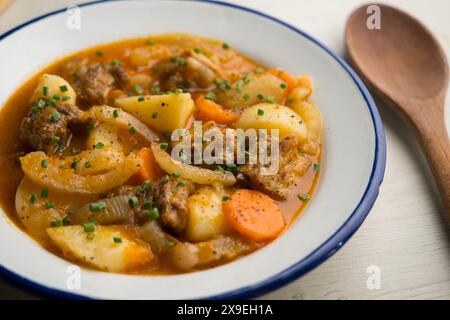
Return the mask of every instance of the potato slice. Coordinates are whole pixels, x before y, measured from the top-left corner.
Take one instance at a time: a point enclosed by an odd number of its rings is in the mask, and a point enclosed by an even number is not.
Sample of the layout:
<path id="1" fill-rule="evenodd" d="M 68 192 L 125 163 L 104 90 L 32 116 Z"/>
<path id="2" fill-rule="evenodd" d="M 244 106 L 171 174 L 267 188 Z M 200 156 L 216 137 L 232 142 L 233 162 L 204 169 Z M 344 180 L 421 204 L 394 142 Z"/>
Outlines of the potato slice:
<path id="1" fill-rule="evenodd" d="M 303 120 L 307 128 L 308 132 L 308 138 L 312 139 L 313 141 L 318 142 L 321 140 L 322 131 L 323 127 L 323 119 L 322 114 L 320 110 L 316 104 L 309 102 L 304 101 L 302 98 L 303 93 L 301 88 L 297 88 L 292 91 L 289 97 L 292 101 L 290 108 L 296 112 Z"/>
<path id="2" fill-rule="evenodd" d="M 46 230 L 52 222 L 60 220 L 64 218 L 66 212 L 72 207 L 80 207 L 87 203 L 94 202 L 97 198 L 96 196 L 84 196 L 68 194 L 62 194 L 57 192 L 49 191 L 48 195 L 44 196 L 43 188 L 35 184 L 26 178 L 23 178 L 17 189 L 15 200 L 15 205 L 17 214 L 20 220 L 27 231 L 34 239 L 42 243 L 48 240 Z"/>
<path id="3" fill-rule="evenodd" d="M 132 97 L 120 98 L 116 100 L 116 104 L 126 111 L 130 113 L 148 125 L 151 129 L 161 133 L 165 131 L 172 133 L 173 130 L 180 128 L 184 128 L 189 118 L 192 114 L 194 110 L 194 103 L 189 93 L 179 93 L 177 94 L 172 94 L 158 95 L 139 97 Z"/>
<path id="4" fill-rule="evenodd" d="M 208 240 L 218 235 L 223 235 L 228 234 L 231 230 L 222 212 L 223 195 L 218 192 L 211 187 L 207 186 L 200 189 L 188 199 L 188 221 L 186 233 L 187 239 L 190 241 L 196 242 Z"/>
<path id="5" fill-rule="evenodd" d="M 108 123 L 104 123 L 90 130 L 88 139 L 87 140 L 87 148 L 91 149 L 95 148 L 95 145 L 100 142 L 104 144 L 104 146 L 119 150 L 120 151 L 125 153 L 125 150 L 122 141 L 119 136 L 118 128 L 112 124 Z"/>
<path id="6" fill-rule="evenodd" d="M 303 141 L 307 136 L 307 129 L 301 117 L 291 109 L 285 106 L 266 103 L 262 103 L 250 107 L 243 112 L 235 124 L 236 128 L 247 129 L 279 129 L 280 139 L 292 133 L 295 134 L 300 141 Z"/>
<path id="7" fill-rule="evenodd" d="M 132 271 L 138 269 L 152 261 L 153 257 L 152 251 L 147 244 L 134 238 L 131 230 L 124 227 L 112 226 L 97 226 L 93 232 L 85 232 L 83 226 L 67 226 L 65 227 L 48 228 L 47 232 L 50 238 L 63 252 L 66 257 L 76 260 L 80 260 L 101 270 L 107 271 L 118 272 Z"/>
<path id="8" fill-rule="evenodd" d="M 44 74 L 40 79 L 37 87 L 32 96 L 31 101 L 33 101 L 44 98 L 54 98 L 56 94 L 56 96 L 63 97 L 67 97 L 64 102 L 74 104 L 76 103 L 76 93 L 67 81 L 61 77 L 56 75 Z M 45 86 L 48 89 L 44 89 Z"/>
<path id="9" fill-rule="evenodd" d="M 244 108 L 262 102 L 264 102 L 269 99 L 276 103 L 283 103 L 286 96 L 286 89 L 281 88 L 282 81 L 273 75 L 267 72 L 260 73 L 254 73 L 247 76 L 245 83 L 243 79 L 237 81 L 232 84 L 230 89 L 219 95 L 220 100 L 224 100 L 222 104 L 226 107 L 230 108 L 238 106 L 237 108 Z"/>

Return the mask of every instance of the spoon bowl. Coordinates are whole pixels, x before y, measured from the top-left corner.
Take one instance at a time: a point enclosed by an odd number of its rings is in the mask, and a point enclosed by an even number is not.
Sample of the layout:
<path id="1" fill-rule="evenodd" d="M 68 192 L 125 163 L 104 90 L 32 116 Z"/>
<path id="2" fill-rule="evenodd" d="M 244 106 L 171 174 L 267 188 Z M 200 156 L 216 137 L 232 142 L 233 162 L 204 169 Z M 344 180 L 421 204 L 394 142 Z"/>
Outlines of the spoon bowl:
<path id="1" fill-rule="evenodd" d="M 436 39 L 428 29 L 413 17 L 395 8 L 377 3 L 380 10 L 380 28 L 369 28 L 367 22 L 369 18 L 368 7 L 364 6 L 354 11 L 348 20 L 346 28 L 346 38 L 347 52 L 352 64 L 371 88 L 393 108 L 401 113 L 407 122 L 412 125 L 421 144 L 434 176 L 447 212 L 450 213 L 450 143 L 445 125 L 444 111 L 445 97 L 447 91 L 449 74 L 448 63 L 444 52 Z"/>

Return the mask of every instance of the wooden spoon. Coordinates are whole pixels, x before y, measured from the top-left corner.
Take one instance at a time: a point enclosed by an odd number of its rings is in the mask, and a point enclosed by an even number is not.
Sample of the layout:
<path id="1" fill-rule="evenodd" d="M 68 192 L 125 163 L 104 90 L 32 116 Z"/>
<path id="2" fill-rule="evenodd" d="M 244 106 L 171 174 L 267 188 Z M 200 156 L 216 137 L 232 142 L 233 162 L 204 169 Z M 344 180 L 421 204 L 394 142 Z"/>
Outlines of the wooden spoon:
<path id="1" fill-rule="evenodd" d="M 445 124 L 444 111 L 445 97 L 448 85 L 448 65 L 444 52 L 430 31 L 414 18 L 399 10 L 382 4 L 377 4 L 381 10 L 381 29 L 369 29 L 366 22 L 370 15 L 366 12 L 367 6 L 362 7 L 353 12 L 347 23 L 346 32 L 347 51 L 351 62 L 370 87 L 383 98 L 393 108 L 401 113 L 404 117 L 414 128 L 432 171 L 448 215 L 450 212 L 450 143 Z"/>

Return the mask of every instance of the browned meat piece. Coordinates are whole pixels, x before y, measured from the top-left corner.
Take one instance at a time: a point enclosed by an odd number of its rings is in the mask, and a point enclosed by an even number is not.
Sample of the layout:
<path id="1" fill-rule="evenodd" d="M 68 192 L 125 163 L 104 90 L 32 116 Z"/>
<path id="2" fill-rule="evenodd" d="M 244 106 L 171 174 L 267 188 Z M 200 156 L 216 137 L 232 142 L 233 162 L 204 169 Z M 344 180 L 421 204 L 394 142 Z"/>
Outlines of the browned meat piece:
<path id="1" fill-rule="evenodd" d="M 178 178 L 173 177 L 169 177 L 167 182 L 167 178 L 158 183 L 154 200 L 160 211 L 162 224 L 179 233 L 180 233 L 186 228 L 187 222 L 187 216 L 188 212 L 187 207 L 187 201 L 190 195 L 194 193 L 195 189 L 195 185 L 192 182 Z"/>
<path id="2" fill-rule="evenodd" d="M 205 57 L 189 51 L 178 57 L 172 57 L 167 60 L 159 62 L 155 67 L 159 71 L 160 77 L 160 89 L 163 91 L 173 91 L 177 89 L 182 89 L 188 92 L 203 91 L 207 91 L 214 88 L 214 82 L 217 77 L 217 71 L 212 63 Z"/>
<path id="3" fill-rule="evenodd" d="M 69 104 L 61 104 L 47 105 L 44 100 L 40 100 L 33 105 L 28 113 L 22 121 L 20 129 L 20 138 L 29 144 L 33 149 L 37 150 L 44 151 L 48 154 L 54 154 L 63 151 L 69 143 L 72 136 L 69 126 L 83 121 L 83 113 L 76 106 Z"/>
<path id="4" fill-rule="evenodd" d="M 96 63 L 88 64 L 85 60 L 75 65 L 74 61 L 66 67 L 69 73 L 68 77 L 74 88 L 77 94 L 77 98 L 90 105 L 101 104 L 107 103 L 107 98 L 108 94 L 111 90 L 116 88 L 120 89 L 125 87 L 128 81 L 128 75 L 122 66 Z"/>
<path id="5" fill-rule="evenodd" d="M 190 195 L 194 193 L 195 189 L 195 185 L 190 181 L 171 176 L 167 176 L 157 182 L 152 183 L 148 182 L 136 187 L 130 186 L 122 186 L 107 196 L 113 198 L 125 196 L 128 199 L 135 197 L 139 200 L 132 208 L 134 217 L 139 221 L 147 221 L 149 218 L 150 209 L 157 208 L 160 214 L 160 221 L 162 225 L 180 234 L 185 228 L 187 224 L 187 201 Z"/>
<path id="6" fill-rule="evenodd" d="M 264 166 L 260 164 L 250 165 L 249 164 L 239 167 L 238 171 L 244 175 L 258 189 L 276 199 L 286 199 L 289 195 L 292 188 L 301 176 L 305 174 L 311 164 L 310 160 L 300 154 L 298 140 L 293 136 L 289 136 L 280 141 L 279 166 L 278 172 L 274 175 L 262 175 L 261 170 Z"/>

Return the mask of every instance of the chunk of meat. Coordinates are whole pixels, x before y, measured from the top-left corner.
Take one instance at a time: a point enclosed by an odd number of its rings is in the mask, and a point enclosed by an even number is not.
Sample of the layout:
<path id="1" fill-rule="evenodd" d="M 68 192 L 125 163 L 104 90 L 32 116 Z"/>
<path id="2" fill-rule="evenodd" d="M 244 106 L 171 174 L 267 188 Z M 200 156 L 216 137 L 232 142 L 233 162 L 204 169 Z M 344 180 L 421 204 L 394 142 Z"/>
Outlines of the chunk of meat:
<path id="1" fill-rule="evenodd" d="M 74 105 L 61 103 L 61 104 L 39 106 L 35 105 L 31 107 L 28 113 L 22 121 L 20 129 L 20 138 L 31 146 L 34 150 L 43 151 L 49 154 L 55 154 L 64 150 L 69 143 L 72 136 L 69 126 L 85 121 L 83 112 Z M 43 103 L 43 100 L 37 103 Z"/>
<path id="2" fill-rule="evenodd" d="M 187 92 L 206 91 L 210 90 L 214 88 L 214 82 L 218 74 L 218 70 L 212 62 L 202 55 L 196 54 L 191 51 L 187 51 L 178 57 L 172 57 L 158 63 L 155 67 L 160 73 L 160 89 L 164 91 L 172 91 L 178 89 L 182 89 Z"/>
<path id="3" fill-rule="evenodd" d="M 158 184 L 158 186 L 154 195 L 155 196 L 154 200 L 156 205 L 160 211 L 162 224 L 180 234 L 187 227 L 187 218 L 188 214 L 187 203 L 189 196 L 195 192 L 195 185 L 190 181 L 170 176 L 168 180 L 163 178 Z"/>
<path id="4" fill-rule="evenodd" d="M 187 203 L 189 196 L 195 192 L 195 184 L 188 180 L 183 179 L 171 176 L 167 176 L 155 183 L 147 182 L 140 186 L 135 187 L 131 186 L 124 186 L 120 187 L 112 193 L 107 196 L 110 198 L 124 196 L 128 199 L 135 197 L 139 200 L 132 208 L 133 214 L 136 219 L 141 222 L 148 220 L 150 209 L 154 207 L 158 209 L 160 214 L 160 223 L 165 227 L 177 233 L 184 231 L 187 225 L 187 218 L 188 214 Z M 151 207 L 145 205 L 145 202 L 150 203 Z"/>
<path id="5" fill-rule="evenodd" d="M 274 198 L 282 200 L 287 198 L 291 192 L 292 188 L 301 176 L 305 174 L 311 164 L 311 161 L 300 153 L 300 147 L 297 138 L 291 135 L 280 141 L 279 156 L 279 167 L 277 173 L 273 175 L 263 175 L 262 170 L 265 166 L 258 163 L 253 165 L 247 164 L 238 168 L 238 171 L 243 174 L 246 178 L 250 180 L 251 184 L 259 190 Z"/>
<path id="6" fill-rule="evenodd" d="M 121 89 L 125 87 L 128 82 L 128 75 L 122 66 L 117 64 L 115 65 L 95 63 L 89 64 L 84 60 L 76 64 L 73 62 L 65 68 L 69 73 L 69 78 L 77 94 L 77 98 L 90 105 L 101 104 L 107 103 L 109 92 L 114 89 Z"/>

